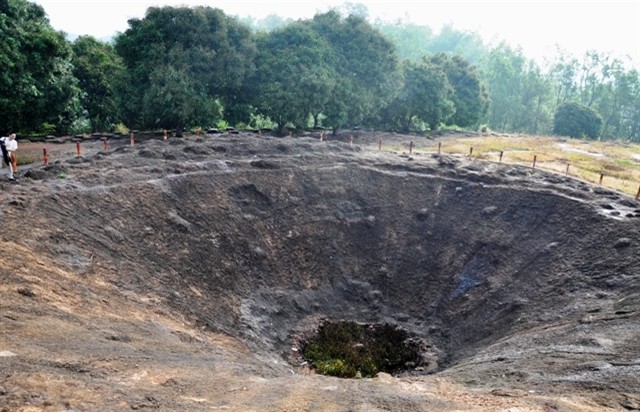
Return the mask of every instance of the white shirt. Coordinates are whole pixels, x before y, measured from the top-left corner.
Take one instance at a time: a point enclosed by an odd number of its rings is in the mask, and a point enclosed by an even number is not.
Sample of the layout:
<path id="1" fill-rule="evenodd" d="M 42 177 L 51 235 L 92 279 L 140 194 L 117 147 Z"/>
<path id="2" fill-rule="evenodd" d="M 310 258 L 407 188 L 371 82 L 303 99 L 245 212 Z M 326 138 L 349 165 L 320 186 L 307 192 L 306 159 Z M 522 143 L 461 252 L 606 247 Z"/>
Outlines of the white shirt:
<path id="1" fill-rule="evenodd" d="M 11 140 L 7 138 L 5 140 L 5 146 L 8 152 L 13 152 L 17 150 L 18 146 L 18 144 L 16 140 L 15 139 Z"/>

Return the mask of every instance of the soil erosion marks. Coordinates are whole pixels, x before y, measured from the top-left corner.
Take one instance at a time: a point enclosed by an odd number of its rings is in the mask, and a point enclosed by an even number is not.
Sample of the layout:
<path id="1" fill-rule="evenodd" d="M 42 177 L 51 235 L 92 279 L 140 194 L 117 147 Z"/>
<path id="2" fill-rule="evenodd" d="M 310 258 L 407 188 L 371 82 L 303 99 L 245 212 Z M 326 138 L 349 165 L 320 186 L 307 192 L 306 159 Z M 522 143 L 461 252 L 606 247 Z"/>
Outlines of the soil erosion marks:
<path id="1" fill-rule="evenodd" d="M 308 336 L 326 320 L 395 325 L 421 340 L 421 362 L 408 364 L 407 377 L 434 373 L 468 385 L 566 391 L 604 391 L 614 400 L 601 401 L 612 407 L 637 402 L 633 388 L 637 388 L 640 353 L 637 347 L 640 302 L 638 206 L 623 196 L 526 168 L 510 167 L 439 155 L 412 158 L 394 153 L 381 153 L 334 141 L 240 137 L 178 139 L 127 147 L 62 164 L 69 179 L 46 179 L 11 189 L 18 197 L 3 206 L 5 215 L 18 217 L 39 229 L 16 242 L 80 276 L 99 276 L 122 292 L 153 297 L 154 304 L 183 317 L 204 330 L 225 334 L 246 343 L 254 357 L 265 362 L 288 360 L 293 367 L 298 367 L 301 336 Z M 20 192 L 30 185 L 38 189 L 28 196 Z"/>

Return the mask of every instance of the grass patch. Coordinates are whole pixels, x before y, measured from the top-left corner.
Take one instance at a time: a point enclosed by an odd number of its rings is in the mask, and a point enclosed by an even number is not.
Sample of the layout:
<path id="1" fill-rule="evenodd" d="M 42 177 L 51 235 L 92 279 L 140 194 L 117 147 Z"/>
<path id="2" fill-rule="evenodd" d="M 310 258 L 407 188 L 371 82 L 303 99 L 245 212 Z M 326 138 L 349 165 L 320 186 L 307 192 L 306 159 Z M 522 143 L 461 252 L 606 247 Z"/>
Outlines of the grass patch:
<path id="1" fill-rule="evenodd" d="M 410 365 L 415 366 L 420 364 L 421 359 L 418 341 L 410 336 L 408 332 L 387 324 L 361 324 L 344 320 L 343 322 L 326 322 L 320 326 L 315 336 L 303 343 L 302 348 L 303 357 L 310 362 L 314 369 L 321 374 L 345 378 L 373 377 L 379 372 L 393 373 L 405 369 Z"/>
<path id="2" fill-rule="evenodd" d="M 36 155 L 31 153 L 23 154 L 17 153 L 16 156 L 16 162 L 18 166 L 32 164 L 37 162 L 42 161 L 42 158 Z"/>
<path id="3" fill-rule="evenodd" d="M 599 183 L 601 174 L 604 175 L 602 186 L 633 196 L 637 193 L 640 182 L 640 144 L 621 142 L 604 142 L 544 136 L 493 136 L 447 136 L 437 140 L 428 140 L 414 139 L 413 154 L 422 154 L 437 153 L 440 143 L 441 153 L 447 155 L 468 156 L 473 147 L 472 158 L 496 162 L 500 161 L 500 153 L 502 152 L 502 162 L 506 164 L 515 164 L 532 167 L 535 155 L 537 169 L 564 175 L 569 165 L 569 176 L 595 184 Z M 408 153 L 411 139 L 407 137 L 406 144 L 382 144 L 382 150 Z"/>

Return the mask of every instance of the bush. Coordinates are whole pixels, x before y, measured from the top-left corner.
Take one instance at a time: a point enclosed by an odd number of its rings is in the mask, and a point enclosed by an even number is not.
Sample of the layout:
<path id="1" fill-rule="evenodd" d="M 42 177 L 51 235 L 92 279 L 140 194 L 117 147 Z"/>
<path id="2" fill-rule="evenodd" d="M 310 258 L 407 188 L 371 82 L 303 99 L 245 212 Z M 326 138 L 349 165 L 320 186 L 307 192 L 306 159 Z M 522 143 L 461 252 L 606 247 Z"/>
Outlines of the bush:
<path id="1" fill-rule="evenodd" d="M 129 133 L 129 129 L 122 123 L 120 123 L 115 126 L 115 132 L 121 134 L 125 135 Z"/>
<path id="2" fill-rule="evenodd" d="M 574 102 L 561 104 L 556 111 L 554 121 L 554 127 L 553 131 L 556 135 L 573 137 L 578 138 L 588 138 L 595 139 L 599 137 L 603 122 L 602 117 L 594 110 L 584 105 Z"/>
<path id="3" fill-rule="evenodd" d="M 379 325 L 368 325 L 351 322 L 327 322 L 320 326 L 316 336 L 309 340 L 303 345 L 302 354 L 312 365 L 318 373 L 344 378 L 365 377 L 375 376 L 379 371 L 391 373 L 406 368 L 407 363 L 416 365 L 421 363 L 420 350 L 416 342 L 412 340 L 407 332 L 387 324 Z"/>

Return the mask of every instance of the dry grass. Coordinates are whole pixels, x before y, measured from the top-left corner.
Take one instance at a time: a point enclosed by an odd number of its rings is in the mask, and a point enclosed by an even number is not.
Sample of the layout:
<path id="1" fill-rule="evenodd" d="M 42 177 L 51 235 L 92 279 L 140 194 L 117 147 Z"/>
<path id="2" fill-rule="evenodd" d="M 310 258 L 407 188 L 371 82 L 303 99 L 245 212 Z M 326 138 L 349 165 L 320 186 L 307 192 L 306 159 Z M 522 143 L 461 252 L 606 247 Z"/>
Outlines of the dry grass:
<path id="1" fill-rule="evenodd" d="M 602 186 L 634 196 L 637 194 L 640 183 L 640 144 L 589 141 L 565 138 L 528 136 L 494 136 L 460 137 L 450 136 L 440 140 L 441 153 L 469 155 L 472 151 L 472 157 L 496 162 L 500 161 L 501 151 L 503 163 L 523 165 L 533 167 L 534 157 L 536 168 L 564 175 L 568 171 L 569 176 L 597 184 L 603 175 Z M 417 144 L 413 147 L 414 153 L 435 153 L 438 149 L 438 141 L 429 141 L 425 144 Z M 383 146 L 383 150 L 394 150 L 406 152 L 409 146 Z"/>

